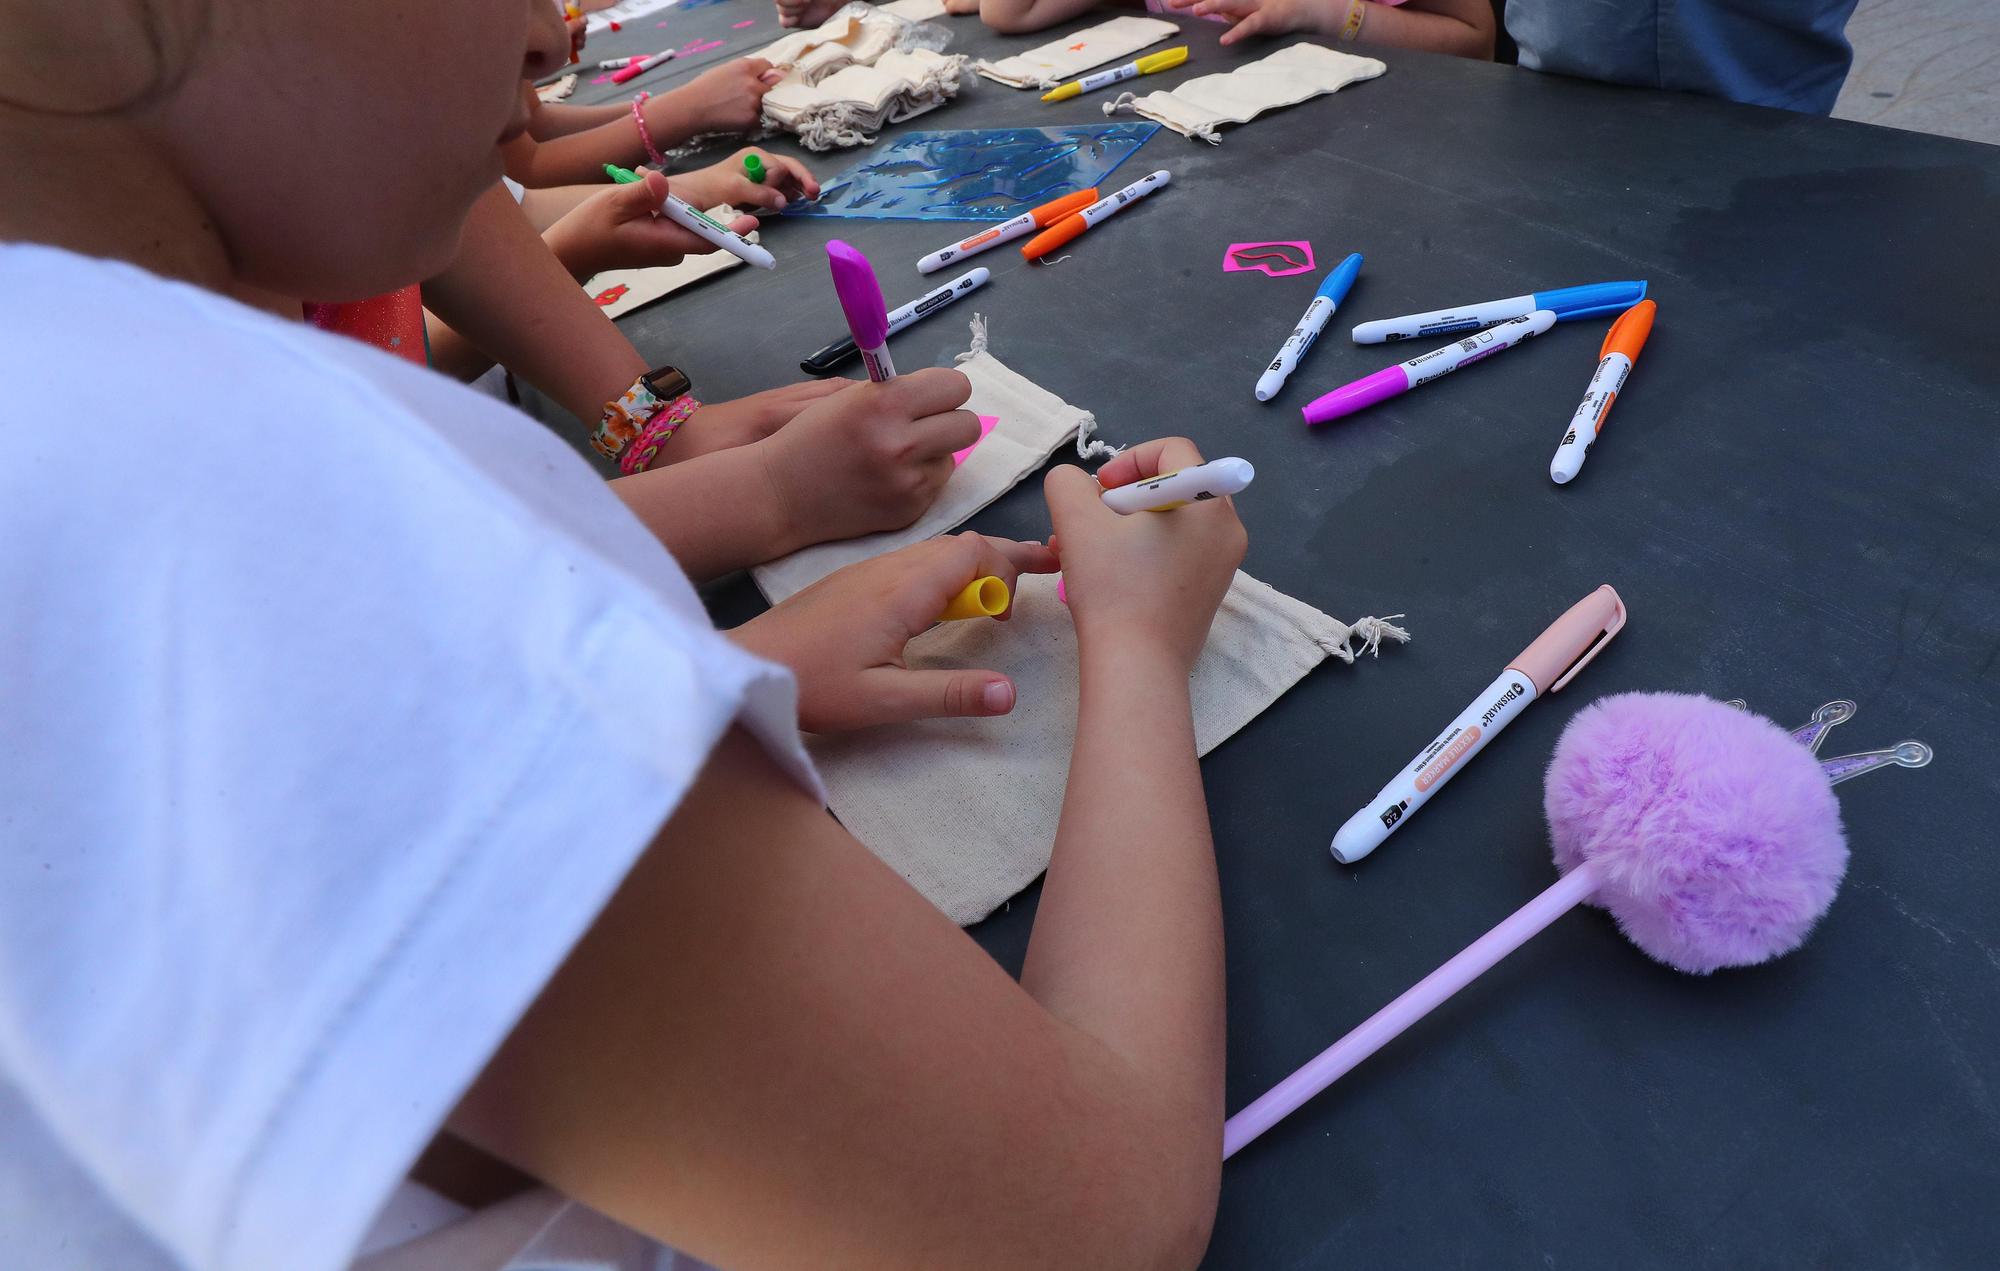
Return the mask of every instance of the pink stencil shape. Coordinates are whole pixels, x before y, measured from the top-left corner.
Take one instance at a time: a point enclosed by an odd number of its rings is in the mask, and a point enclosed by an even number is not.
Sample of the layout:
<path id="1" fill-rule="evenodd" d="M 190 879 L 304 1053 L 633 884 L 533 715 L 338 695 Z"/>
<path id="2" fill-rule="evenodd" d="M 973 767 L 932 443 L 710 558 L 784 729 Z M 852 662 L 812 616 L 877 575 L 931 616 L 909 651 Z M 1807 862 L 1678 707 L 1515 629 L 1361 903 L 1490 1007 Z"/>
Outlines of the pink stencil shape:
<path id="1" fill-rule="evenodd" d="M 953 453 L 954 467 L 962 464 L 986 437 L 999 423 L 998 417 L 987 415 L 980 415 L 980 437 L 970 445 Z"/>
<path id="2" fill-rule="evenodd" d="M 695 39 L 691 41 L 679 51 L 682 56 L 696 55 L 723 47 L 724 41 Z"/>
<path id="3" fill-rule="evenodd" d="M 594 77 L 590 82 L 594 85 L 599 85 L 608 84 L 613 82 L 609 72 Z"/>
<path id="4" fill-rule="evenodd" d="M 755 25 L 755 19 L 748 19 L 731 24 L 731 29 L 743 29 Z"/>
<path id="5" fill-rule="evenodd" d="M 1314 257 L 1311 245 L 1308 241 L 1265 241 L 1257 242 L 1231 243 L 1225 251 L 1223 272 L 1261 272 L 1273 277 L 1281 277 L 1313 271 Z"/>

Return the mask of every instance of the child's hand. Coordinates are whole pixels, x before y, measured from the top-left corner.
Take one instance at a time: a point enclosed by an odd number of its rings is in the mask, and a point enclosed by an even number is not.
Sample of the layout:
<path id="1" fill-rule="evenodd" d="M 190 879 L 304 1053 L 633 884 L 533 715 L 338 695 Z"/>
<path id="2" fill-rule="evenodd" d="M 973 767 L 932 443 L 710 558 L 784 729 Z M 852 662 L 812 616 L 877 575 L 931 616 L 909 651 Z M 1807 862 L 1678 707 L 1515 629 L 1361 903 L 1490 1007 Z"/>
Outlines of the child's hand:
<path id="1" fill-rule="evenodd" d="M 775 0 L 781 26 L 815 28 L 823 24 L 841 7 L 843 0 Z"/>
<path id="2" fill-rule="evenodd" d="M 924 369 L 886 383 L 854 383 L 809 404 L 782 428 L 757 445 L 790 542 L 806 545 L 906 527 L 924 514 L 953 470 L 952 453 L 974 443 L 980 434 L 977 415 L 958 409 L 970 397 L 970 384 L 959 371 Z"/>
<path id="3" fill-rule="evenodd" d="M 678 195 L 701 209 L 727 203 L 739 207 L 761 207 L 776 211 L 797 198 L 817 198 L 821 186 L 802 162 L 755 147 L 747 147 L 718 163 L 676 175 L 672 182 Z M 746 176 L 743 161 L 749 155 L 757 156 L 765 168 L 763 183 L 753 182 Z"/>
<path id="4" fill-rule="evenodd" d="M 1136 641 L 1164 650 L 1190 670 L 1202 647 L 1214 615 L 1245 552 L 1248 540 L 1229 498 L 1189 504 L 1168 512 L 1121 515 L 1104 506 L 1101 491 L 1201 463 L 1203 457 L 1187 439 L 1172 438 L 1143 443 L 1117 455 L 1100 469 L 1095 480 L 1081 468 L 1066 465 L 1052 470 L 1045 480 L 1045 492 L 1055 531 L 1050 541 L 1061 560 L 1069 606 L 1082 647 L 1101 640 L 1109 648 L 1131 648 Z"/>
<path id="5" fill-rule="evenodd" d="M 980 5 L 979 0 L 944 0 L 946 13 L 952 15 L 977 15 L 980 11 Z"/>
<path id="6" fill-rule="evenodd" d="M 908 670 L 902 658 L 907 641 L 931 627 L 951 599 L 976 578 L 998 576 L 1012 589 L 1020 572 L 1051 573 L 1056 567 L 1052 552 L 1040 544 L 986 538 L 970 532 L 933 539 L 838 570 L 731 633 L 738 645 L 792 669 L 798 677 L 800 726 L 811 732 L 838 731 L 931 717 L 1006 715 L 1015 705 L 1015 688 L 1005 676 L 986 670 Z"/>
<path id="7" fill-rule="evenodd" d="M 667 179 L 658 173 L 648 171 L 641 182 L 612 186 L 590 196 L 554 223 L 543 237 L 571 274 L 581 280 L 607 269 L 624 269 L 677 264 L 683 257 L 720 250 L 704 239 L 657 214 L 671 188 Z M 727 227 L 740 234 L 752 231 L 757 225 L 753 217 L 741 216 Z"/>
<path id="8" fill-rule="evenodd" d="M 1336 0 L 1329 6 L 1326 0 L 1166 0 L 1170 7 L 1201 17 L 1219 16 L 1233 25 L 1219 40 L 1224 47 L 1256 35 L 1273 35 L 1296 31 L 1322 29 L 1318 11 L 1324 8 L 1337 9 L 1342 16 L 1347 10 L 1346 0 Z"/>
<path id="9" fill-rule="evenodd" d="M 707 132 L 755 132 L 760 125 L 762 98 L 783 75 L 762 58 L 736 58 L 701 73 L 684 86 L 655 97 L 647 109 L 649 126 L 654 126 L 653 111 L 656 106 L 670 115 L 678 109 L 691 124 L 691 135 Z"/>
<path id="10" fill-rule="evenodd" d="M 854 384 L 853 380 L 834 378 L 809 380 L 723 402 L 705 403 L 676 431 L 670 444 L 661 448 L 651 467 L 655 468 L 702 455 L 763 440 L 791 422 L 803 409 L 820 399 Z"/>

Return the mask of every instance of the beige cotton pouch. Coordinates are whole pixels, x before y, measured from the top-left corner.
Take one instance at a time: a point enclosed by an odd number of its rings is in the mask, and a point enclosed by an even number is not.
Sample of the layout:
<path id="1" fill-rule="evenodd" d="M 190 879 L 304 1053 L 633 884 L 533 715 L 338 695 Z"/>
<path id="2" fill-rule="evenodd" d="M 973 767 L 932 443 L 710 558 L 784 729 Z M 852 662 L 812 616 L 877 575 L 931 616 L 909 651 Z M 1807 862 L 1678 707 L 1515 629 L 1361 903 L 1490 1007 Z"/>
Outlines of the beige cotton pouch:
<path id="1" fill-rule="evenodd" d="M 837 817 L 950 918 L 962 924 L 978 921 L 1040 874 L 1049 862 L 1073 745 L 1078 676 L 1073 625 L 1051 575 L 1019 578 L 1009 622 L 967 621 L 941 624 L 910 642 L 905 657 L 914 668 L 980 668 L 1008 674 L 1018 688 L 1015 710 L 1003 718 L 935 720 L 807 739 Z M 811 548 L 752 571 L 764 594 L 775 604 L 837 568 L 950 531 L 1040 467 L 1055 450 L 1073 438 L 1087 459 L 1113 450 L 1093 437 L 1095 418 L 1003 365 L 988 352 L 984 319 L 974 318 L 972 348 L 958 359 L 973 388 L 967 408 L 999 420 L 953 475 L 929 513 L 905 530 Z M 1385 640 L 1407 641 L 1407 631 L 1371 617 L 1349 626 L 1238 571 L 1215 620 L 1190 682 L 1197 750 L 1205 755 L 1250 721 L 1327 657 L 1350 663 Z"/>
<path id="2" fill-rule="evenodd" d="M 1177 24 L 1157 18 L 1121 16 L 1015 55 L 992 62 L 977 61 L 972 68 L 982 76 L 1016 88 L 1051 88 L 1092 68 L 1123 57 L 1179 33 Z"/>
<path id="3" fill-rule="evenodd" d="M 1322 94 L 1335 92 L 1349 84 L 1381 75 L 1387 68 L 1383 62 L 1310 44 L 1297 44 L 1224 73 L 1198 77 L 1170 91 L 1153 92 L 1142 97 L 1126 92 L 1102 106 L 1106 115 L 1137 112 L 1186 136 L 1219 144 L 1220 126 L 1245 122 L 1266 111 L 1292 105 Z"/>

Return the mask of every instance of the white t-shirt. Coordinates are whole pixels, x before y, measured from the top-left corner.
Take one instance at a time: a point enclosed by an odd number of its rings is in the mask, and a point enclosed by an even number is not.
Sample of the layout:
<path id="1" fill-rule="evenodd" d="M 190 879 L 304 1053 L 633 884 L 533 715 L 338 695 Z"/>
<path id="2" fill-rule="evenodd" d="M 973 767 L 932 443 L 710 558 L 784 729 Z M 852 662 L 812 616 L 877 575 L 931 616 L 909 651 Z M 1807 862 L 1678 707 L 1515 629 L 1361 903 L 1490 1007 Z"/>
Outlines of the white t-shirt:
<path id="1" fill-rule="evenodd" d="M 126 266 L 18 244 L 0 252 L 0 953 L 0 1263 L 43 1270 L 171 1267 L 325 1271 L 344 1265 L 418 1152 L 672 812 L 719 736 L 740 718 L 808 788 L 818 789 L 797 740 L 791 677 L 725 642 L 672 560 L 572 450 L 520 414 L 356 342 L 284 322 Z"/>

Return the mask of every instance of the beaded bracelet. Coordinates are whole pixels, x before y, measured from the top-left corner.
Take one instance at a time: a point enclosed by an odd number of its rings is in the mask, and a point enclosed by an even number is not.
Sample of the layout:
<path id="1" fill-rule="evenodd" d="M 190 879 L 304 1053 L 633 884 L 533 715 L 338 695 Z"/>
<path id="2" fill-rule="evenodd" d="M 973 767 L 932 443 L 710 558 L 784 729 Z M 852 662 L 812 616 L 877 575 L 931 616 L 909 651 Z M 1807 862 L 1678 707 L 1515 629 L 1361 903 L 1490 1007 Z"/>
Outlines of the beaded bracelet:
<path id="1" fill-rule="evenodd" d="M 643 112 L 643 106 L 650 96 L 648 92 L 642 91 L 633 99 L 632 112 L 636 127 L 649 160 L 656 167 L 666 167 L 666 161 L 651 137 Z"/>
<path id="2" fill-rule="evenodd" d="M 702 404 L 691 395 L 682 395 L 646 424 L 637 438 L 624 453 L 620 461 L 621 472 L 630 475 L 645 471 L 660 449 Z"/>

